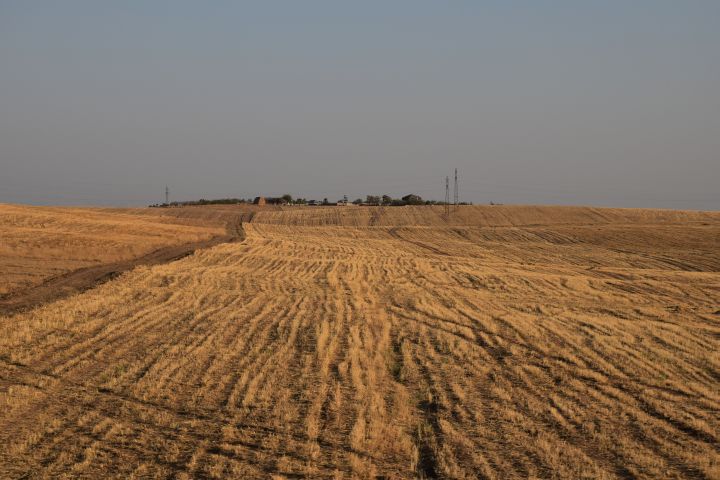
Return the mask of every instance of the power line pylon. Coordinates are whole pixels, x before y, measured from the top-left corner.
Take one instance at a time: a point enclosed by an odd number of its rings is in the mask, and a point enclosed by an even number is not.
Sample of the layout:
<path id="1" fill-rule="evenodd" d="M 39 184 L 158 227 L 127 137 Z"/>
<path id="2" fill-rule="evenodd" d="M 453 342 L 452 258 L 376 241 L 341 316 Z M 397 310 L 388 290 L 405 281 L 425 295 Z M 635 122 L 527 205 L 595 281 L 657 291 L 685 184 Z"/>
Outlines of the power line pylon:
<path id="1" fill-rule="evenodd" d="M 445 200 L 444 205 L 445 215 L 449 217 L 450 211 L 450 201 L 449 178 L 450 177 L 446 176 L 445 189 Z"/>
<path id="2" fill-rule="evenodd" d="M 459 205 L 459 190 L 458 177 L 458 173 L 457 168 L 455 168 L 454 187 L 454 209 L 457 210 Z"/>

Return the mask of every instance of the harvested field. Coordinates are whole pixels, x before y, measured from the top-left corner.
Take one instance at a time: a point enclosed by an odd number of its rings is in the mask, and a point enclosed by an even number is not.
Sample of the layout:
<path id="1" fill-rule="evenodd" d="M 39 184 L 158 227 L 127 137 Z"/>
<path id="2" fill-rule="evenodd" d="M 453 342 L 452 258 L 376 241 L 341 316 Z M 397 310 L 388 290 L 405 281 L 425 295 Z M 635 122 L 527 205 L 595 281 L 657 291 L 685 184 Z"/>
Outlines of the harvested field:
<path id="1" fill-rule="evenodd" d="M 8 314 L 33 308 L 41 304 L 84 291 L 140 265 L 153 265 L 176 260 L 192 253 L 196 250 L 244 238 L 241 226 L 242 222 L 251 220 L 259 208 L 251 205 L 214 205 L 201 207 L 124 209 L 67 209 L 6 206 L 0 205 L 0 213 L 4 209 L 5 215 L 0 215 L 0 230 L 4 229 L 4 256 L 0 254 L 0 314 Z"/>
<path id="2" fill-rule="evenodd" d="M 168 215 L 171 209 L 114 209 L 35 207 L 0 204 L 0 295 L 24 289 L 41 283 L 46 279 L 81 268 L 136 258 L 159 248 L 193 242 L 200 242 L 226 233 L 225 223 L 214 218 L 179 221 Z M 139 215 L 144 210 L 148 215 Z"/>
<path id="3" fill-rule="evenodd" d="M 471 206 L 461 206 L 446 218 L 443 206 L 365 207 L 348 206 L 343 208 L 331 207 L 289 208 L 258 211 L 256 222 L 286 225 L 309 226 L 327 226 L 331 225 L 350 227 L 383 226 L 482 226 L 486 227 L 584 225 L 634 224 L 639 223 L 646 225 L 663 224 L 692 224 L 712 222 L 717 225 L 720 217 L 716 212 L 639 209 L 542 206 L 495 206 L 491 207 Z"/>
<path id="4" fill-rule="evenodd" d="M 0 477 L 47 476 L 141 478 L 299 478 L 720 478 L 720 213 L 545 207 L 463 207 L 446 220 L 440 207 L 371 208 L 349 207 L 260 211 L 244 227 L 245 241 L 215 246 L 169 264 L 139 267 L 93 290 L 0 319 Z"/>

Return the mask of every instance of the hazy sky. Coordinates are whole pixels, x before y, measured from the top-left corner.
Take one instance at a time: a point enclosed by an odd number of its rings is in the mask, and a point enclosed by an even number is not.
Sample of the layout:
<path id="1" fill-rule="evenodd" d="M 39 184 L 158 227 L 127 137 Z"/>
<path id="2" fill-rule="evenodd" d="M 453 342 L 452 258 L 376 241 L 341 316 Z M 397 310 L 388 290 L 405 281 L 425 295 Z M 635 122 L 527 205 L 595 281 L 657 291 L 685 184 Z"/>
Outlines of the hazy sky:
<path id="1" fill-rule="evenodd" d="M 174 200 L 288 194 L 313 198 L 414 193 L 437 199 L 444 198 L 444 176 L 460 169 L 462 199 L 479 203 L 494 202 L 720 209 L 720 0 L 524 1 L 269 1 L 10 1 L 0 0 L 0 201 L 45 204 L 145 204 L 162 201 L 166 182 Z"/>

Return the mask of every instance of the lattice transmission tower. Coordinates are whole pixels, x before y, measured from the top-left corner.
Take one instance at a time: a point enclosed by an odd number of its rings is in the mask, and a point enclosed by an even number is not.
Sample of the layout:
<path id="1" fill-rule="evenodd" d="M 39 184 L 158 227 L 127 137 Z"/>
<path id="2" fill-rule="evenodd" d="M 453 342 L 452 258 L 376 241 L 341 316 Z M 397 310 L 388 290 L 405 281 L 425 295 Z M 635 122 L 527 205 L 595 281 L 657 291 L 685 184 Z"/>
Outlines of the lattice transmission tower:
<path id="1" fill-rule="evenodd" d="M 449 182 L 449 178 L 450 177 L 446 176 L 445 189 L 445 200 L 444 205 L 445 215 L 449 217 L 450 211 L 450 193 Z"/>
<path id="2" fill-rule="evenodd" d="M 454 177 L 454 206 L 455 210 L 457 210 L 459 205 L 459 192 L 458 173 L 457 168 L 455 168 Z"/>

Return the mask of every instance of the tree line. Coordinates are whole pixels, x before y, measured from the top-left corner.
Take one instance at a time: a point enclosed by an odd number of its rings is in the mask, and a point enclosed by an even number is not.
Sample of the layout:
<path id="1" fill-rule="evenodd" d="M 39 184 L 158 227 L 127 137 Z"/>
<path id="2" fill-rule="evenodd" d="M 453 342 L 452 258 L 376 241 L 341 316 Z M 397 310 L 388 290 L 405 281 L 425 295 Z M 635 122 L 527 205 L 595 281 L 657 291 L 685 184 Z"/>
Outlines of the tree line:
<path id="1" fill-rule="evenodd" d="M 277 198 L 284 203 L 292 205 L 334 205 L 338 203 L 351 203 L 357 205 L 386 206 L 425 205 L 445 205 L 447 202 L 434 200 L 425 200 L 419 195 L 413 194 L 409 194 L 399 198 L 394 198 L 389 195 L 366 195 L 365 199 L 358 198 L 350 202 L 345 198 L 336 202 L 330 202 L 326 197 L 322 201 L 314 200 L 309 200 L 305 198 L 293 198 L 289 193 Z M 254 199 L 234 198 L 222 198 L 220 199 L 203 199 L 188 201 L 175 201 L 168 204 L 164 203 L 150 205 L 150 207 L 168 207 L 191 206 L 197 206 L 219 204 L 252 204 Z M 471 202 L 461 202 L 460 205 L 471 205 Z"/>

